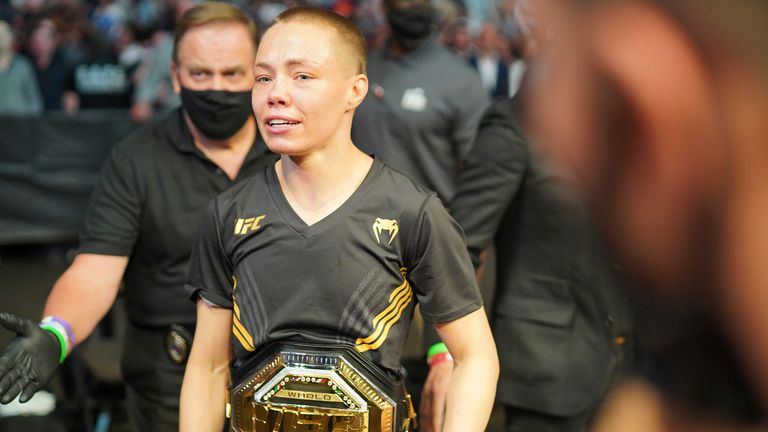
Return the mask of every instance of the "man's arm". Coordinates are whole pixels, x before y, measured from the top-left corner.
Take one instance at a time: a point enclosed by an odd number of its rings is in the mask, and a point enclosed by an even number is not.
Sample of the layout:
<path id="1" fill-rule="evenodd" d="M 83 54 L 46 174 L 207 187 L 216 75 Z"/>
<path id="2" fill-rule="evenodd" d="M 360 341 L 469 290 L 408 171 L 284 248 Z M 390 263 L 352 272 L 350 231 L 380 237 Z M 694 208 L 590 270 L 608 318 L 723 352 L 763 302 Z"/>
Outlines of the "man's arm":
<path id="1" fill-rule="evenodd" d="M 457 192 L 449 206 L 449 212 L 461 227 L 465 234 L 469 252 L 475 267 L 480 266 L 480 253 L 489 246 L 498 228 L 504 213 L 520 187 L 527 167 L 528 151 L 515 117 L 513 100 L 508 99 L 496 102 L 488 109 L 481 120 L 477 138 L 471 152 L 468 156 L 457 180 Z"/>
<path id="2" fill-rule="evenodd" d="M 464 82 L 458 84 L 455 91 L 450 94 L 450 103 L 453 108 L 451 122 L 451 142 L 456 159 L 461 165 L 474 145 L 479 123 L 483 114 L 489 105 L 489 98 L 477 73 L 467 68 Z"/>
<path id="3" fill-rule="evenodd" d="M 32 321 L 9 314 L 1 314 L 0 325 L 18 334 L 0 355 L 0 403 L 8 403 L 21 393 L 20 401 L 25 402 L 44 386 L 55 373 L 58 365 L 73 348 L 74 343 L 86 339 L 113 304 L 128 261 L 127 257 L 81 254 L 55 284 L 44 310 L 44 316 L 52 315 L 65 322 L 47 323 L 42 327 Z M 63 325 L 69 324 L 74 335 L 74 342 Z"/>
<path id="4" fill-rule="evenodd" d="M 56 282 L 48 298 L 43 315 L 47 316 L 52 315 L 63 319 L 70 325 L 78 342 L 87 338 L 112 306 L 116 298 L 123 275 L 128 263 L 128 257 L 93 254 L 79 254 L 70 266 Z"/>
<path id="5" fill-rule="evenodd" d="M 226 397 L 230 380 L 229 363 L 232 357 L 230 331 L 232 324 L 232 310 L 215 307 L 198 298 L 197 305 L 197 321 L 195 337 L 186 369 L 181 390 L 180 413 L 180 432 L 199 431 L 220 431 L 224 425 L 225 415 Z"/>
<path id="6" fill-rule="evenodd" d="M 455 366 L 448 388 L 444 427 L 440 429 L 439 418 L 433 419 L 432 430 L 450 432 L 479 432 L 484 431 L 490 416 L 494 400 L 499 370 L 498 356 L 484 308 L 481 308 L 452 322 L 435 325 L 437 332 L 448 348 L 454 360 Z"/>

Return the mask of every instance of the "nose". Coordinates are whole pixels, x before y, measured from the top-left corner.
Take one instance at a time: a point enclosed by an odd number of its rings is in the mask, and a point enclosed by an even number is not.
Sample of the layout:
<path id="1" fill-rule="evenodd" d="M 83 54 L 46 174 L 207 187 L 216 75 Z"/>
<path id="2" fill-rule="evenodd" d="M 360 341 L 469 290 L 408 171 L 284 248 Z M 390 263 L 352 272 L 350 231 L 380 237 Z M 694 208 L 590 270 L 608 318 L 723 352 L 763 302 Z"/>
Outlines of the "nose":
<path id="1" fill-rule="evenodd" d="M 290 104 L 290 98 L 289 83 L 287 79 L 279 78 L 275 78 L 269 91 L 267 102 L 269 106 L 284 106 Z"/>
<path id="2" fill-rule="evenodd" d="M 211 85 L 211 90 L 221 91 L 222 90 L 226 90 L 224 77 L 217 73 L 218 74 L 213 74 Z"/>

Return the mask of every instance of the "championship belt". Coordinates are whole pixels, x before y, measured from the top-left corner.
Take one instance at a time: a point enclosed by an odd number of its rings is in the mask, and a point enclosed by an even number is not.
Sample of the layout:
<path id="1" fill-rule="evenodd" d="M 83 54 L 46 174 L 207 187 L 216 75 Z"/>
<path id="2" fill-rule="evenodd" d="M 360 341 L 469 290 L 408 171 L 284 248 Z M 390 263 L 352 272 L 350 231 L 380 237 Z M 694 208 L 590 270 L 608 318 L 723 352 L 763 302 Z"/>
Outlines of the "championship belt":
<path id="1" fill-rule="evenodd" d="M 240 432 L 293 432 L 306 431 L 329 432 L 408 432 L 415 426 L 415 410 L 402 382 L 392 380 L 368 359 L 350 347 L 335 345 L 271 344 L 232 372 L 231 403 L 231 429 Z"/>

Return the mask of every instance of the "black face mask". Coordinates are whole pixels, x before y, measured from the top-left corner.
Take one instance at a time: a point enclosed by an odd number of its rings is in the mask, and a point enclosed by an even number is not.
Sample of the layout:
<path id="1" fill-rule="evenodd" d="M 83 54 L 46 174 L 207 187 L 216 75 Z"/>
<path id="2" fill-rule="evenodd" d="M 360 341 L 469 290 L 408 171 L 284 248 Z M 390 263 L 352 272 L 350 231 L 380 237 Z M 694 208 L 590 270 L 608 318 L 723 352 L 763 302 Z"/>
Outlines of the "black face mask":
<path id="1" fill-rule="evenodd" d="M 393 9 L 388 12 L 387 17 L 391 30 L 391 36 L 403 49 L 410 50 L 414 48 L 429 35 L 432 29 L 433 17 L 433 11 L 428 5 L 416 5 L 401 9 Z"/>
<path id="2" fill-rule="evenodd" d="M 183 107 L 192 122 L 202 134 L 211 139 L 218 140 L 226 139 L 238 132 L 252 115 L 251 98 L 251 91 L 236 92 L 212 90 L 200 91 L 190 90 L 182 86 L 180 95 Z"/>

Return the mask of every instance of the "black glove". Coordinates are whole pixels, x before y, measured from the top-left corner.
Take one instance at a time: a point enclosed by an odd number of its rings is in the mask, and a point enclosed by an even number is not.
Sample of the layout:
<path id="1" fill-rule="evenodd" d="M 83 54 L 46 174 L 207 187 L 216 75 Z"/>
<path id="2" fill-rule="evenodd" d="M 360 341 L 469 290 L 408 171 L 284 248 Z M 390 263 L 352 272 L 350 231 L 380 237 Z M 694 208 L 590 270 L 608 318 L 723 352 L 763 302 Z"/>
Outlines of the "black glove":
<path id="1" fill-rule="evenodd" d="M 26 402 L 51 379 L 57 370 L 61 351 L 60 345 L 55 335 L 48 331 L 41 329 L 38 324 L 9 313 L 0 313 L 0 324 L 7 329 L 17 333 L 17 337 L 7 346 L 0 356 L 0 403 L 6 404 L 12 401 L 21 392 L 20 402 Z"/>

